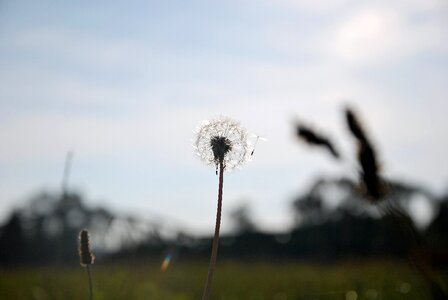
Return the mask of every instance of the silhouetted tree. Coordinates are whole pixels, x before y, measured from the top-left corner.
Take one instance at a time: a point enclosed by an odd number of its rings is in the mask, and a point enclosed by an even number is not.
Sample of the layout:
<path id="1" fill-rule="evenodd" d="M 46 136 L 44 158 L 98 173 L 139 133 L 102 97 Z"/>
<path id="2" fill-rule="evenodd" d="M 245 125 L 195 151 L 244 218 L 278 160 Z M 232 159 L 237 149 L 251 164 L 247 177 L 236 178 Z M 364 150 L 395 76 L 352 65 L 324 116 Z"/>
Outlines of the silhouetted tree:
<path id="1" fill-rule="evenodd" d="M 23 250 L 25 245 L 24 240 L 22 227 L 19 213 L 15 211 L 11 216 L 4 226 L 1 227 L 0 232 L 0 265 L 11 266 L 19 264 L 23 259 Z"/>
<path id="2" fill-rule="evenodd" d="M 242 204 L 234 209 L 231 213 L 230 215 L 234 224 L 236 233 L 238 234 L 249 233 L 257 231 L 256 225 L 252 218 L 250 207 L 246 204 Z"/>

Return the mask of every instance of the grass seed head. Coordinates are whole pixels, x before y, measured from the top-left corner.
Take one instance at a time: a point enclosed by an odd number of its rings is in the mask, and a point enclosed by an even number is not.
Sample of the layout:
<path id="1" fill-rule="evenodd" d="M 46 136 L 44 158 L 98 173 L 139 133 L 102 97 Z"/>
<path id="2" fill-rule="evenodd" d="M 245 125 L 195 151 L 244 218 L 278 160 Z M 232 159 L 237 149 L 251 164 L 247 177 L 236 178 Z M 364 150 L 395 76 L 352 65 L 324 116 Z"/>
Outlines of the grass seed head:
<path id="1" fill-rule="evenodd" d="M 373 146 L 362 127 L 360 122 L 353 110 L 346 108 L 346 116 L 347 124 L 351 132 L 357 141 L 358 153 L 358 159 L 361 169 L 360 173 L 363 184 L 369 197 L 374 201 L 380 200 L 385 194 L 385 185 L 379 173 L 379 169 L 376 154 Z"/>
<path id="2" fill-rule="evenodd" d="M 79 250 L 80 262 L 81 266 L 85 266 L 90 265 L 94 263 L 95 257 L 91 251 L 90 246 L 90 240 L 88 231 L 84 229 L 80 232 L 79 237 Z"/>
<path id="3" fill-rule="evenodd" d="M 374 149 L 368 144 L 360 144 L 358 158 L 361 165 L 362 170 L 361 175 L 362 180 L 368 194 L 373 200 L 377 200 L 381 198 L 384 194 L 385 190 L 383 182 L 380 176 L 376 160 L 375 155 Z"/>
<path id="4" fill-rule="evenodd" d="M 298 137 L 308 143 L 308 144 L 326 148 L 335 159 L 339 159 L 340 157 L 339 153 L 338 152 L 331 141 L 326 137 L 321 134 L 302 124 L 298 124 L 296 128 L 296 133 Z"/>
<path id="5" fill-rule="evenodd" d="M 351 132 L 358 141 L 362 142 L 366 142 L 367 138 L 365 133 L 360 123 L 353 110 L 349 108 L 346 108 L 346 118 L 347 124 Z"/>

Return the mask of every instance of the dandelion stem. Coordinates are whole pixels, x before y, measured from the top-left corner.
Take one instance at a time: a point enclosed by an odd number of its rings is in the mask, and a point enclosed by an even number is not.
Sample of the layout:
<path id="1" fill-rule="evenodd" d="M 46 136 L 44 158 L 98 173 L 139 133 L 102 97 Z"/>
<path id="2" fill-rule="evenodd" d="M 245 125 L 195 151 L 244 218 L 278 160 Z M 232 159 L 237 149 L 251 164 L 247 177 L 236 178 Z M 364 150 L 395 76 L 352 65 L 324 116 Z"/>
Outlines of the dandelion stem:
<path id="1" fill-rule="evenodd" d="M 216 264 L 218 249 L 219 241 L 219 237 L 221 218 L 222 203 L 223 185 L 223 177 L 224 167 L 222 159 L 219 164 L 219 178 L 218 199 L 216 219 L 215 230 L 212 246 L 212 249 L 209 267 L 207 279 L 203 294 L 202 300 L 208 300 L 210 296 L 211 292 L 211 288 L 213 279 L 213 276 Z"/>
<path id="2" fill-rule="evenodd" d="M 92 300 L 93 300 L 93 293 L 92 280 L 90 268 L 90 265 L 86 265 L 87 274 L 88 274 L 89 291 L 89 299 Z"/>

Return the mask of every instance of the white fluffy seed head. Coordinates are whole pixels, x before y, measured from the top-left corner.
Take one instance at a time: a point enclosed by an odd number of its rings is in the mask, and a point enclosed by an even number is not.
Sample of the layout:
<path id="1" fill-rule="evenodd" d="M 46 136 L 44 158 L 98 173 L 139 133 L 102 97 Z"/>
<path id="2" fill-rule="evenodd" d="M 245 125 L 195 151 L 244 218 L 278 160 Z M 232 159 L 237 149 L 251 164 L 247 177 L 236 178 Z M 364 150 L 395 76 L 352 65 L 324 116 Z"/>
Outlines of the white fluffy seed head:
<path id="1" fill-rule="evenodd" d="M 210 121 L 206 120 L 201 123 L 197 130 L 194 145 L 197 155 L 207 164 L 217 167 L 221 160 L 226 171 L 230 171 L 239 167 L 249 160 L 251 147 L 248 138 L 248 134 L 244 128 L 240 126 L 239 122 L 233 120 L 227 117 L 222 116 Z"/>

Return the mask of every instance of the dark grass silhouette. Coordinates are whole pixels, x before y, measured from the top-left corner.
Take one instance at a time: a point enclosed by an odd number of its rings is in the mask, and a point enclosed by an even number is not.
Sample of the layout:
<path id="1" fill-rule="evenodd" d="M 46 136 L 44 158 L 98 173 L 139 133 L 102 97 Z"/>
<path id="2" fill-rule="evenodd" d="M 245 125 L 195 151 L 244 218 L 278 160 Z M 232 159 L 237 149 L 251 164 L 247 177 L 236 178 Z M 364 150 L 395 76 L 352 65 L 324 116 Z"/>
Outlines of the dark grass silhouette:
<path id="1" fill-rule="evenodd" d="M 94 262 L 95 258 L 90 248 L 90 239 L 88 231 L 84 229 L 80 232 L 79 237 L 79 250 L 80 262 L 81 266 L 86 268 L 88 278 L 89 296 L 89 300 L 93 300 L 93 292 L 92 277 L 90 267 Z"/>
<path id="2" fill-rule="evenodd" d="M 362 188 L 364 196 L 371 204 L 379 206 L 385 215 L 390 217 L 393 222 L 393 226 L 397 227 L 403 239 L 411 246 L 404 249 L 408 249 L 405 254 L 409 263 L 421 276 L 429 286 L 432 298 L 437 300 L 448 299 L 448 294 L 437 281 L 433 271 L 430 266 L 420 254 L 425 245 L 425 241 L 415 226 L 412 220 L 397 204 L 391 196 L 393 192 L 381 176 L 378 161 L 377 154 L 371 141 L 362 125 L 361 120 L 352 108 L 348 107 L 345 110 L 345 120 L 349 130 L 356 142 L 357 150 L 357 159 L 359 166 L 359 181 Z M 328 140 L 306 128 L 298 125 L 296 128 L 298 136 L 308 143 L 326 147 L 331 153 L 334 148 Z"/>
<path id="3" fill-rule="evenodd" d="M 358 161 L 360 166 L 360 174 L 361 180 L 366 190 L 366 194 L 371 200 L 375 201 L 380 199 L 385 196 L 386 190 L 383 182 L 379 174 L 379 168 L 377 160 L 377 156 L 373 146 L 363 128 L 359 120 L 354 111 L 350 108 L 346 108 L 345 112 L 347 125 L 352 134 L 357 142 Z"/>
<path id="4" fill-rule="evenodd" d="M 339 159 L 340 155 L 333 144 L 330 139 L 319 133 L 315 131 L 303 124 L 296 124 L 296 133 L 299 138 L 303 140 L 307 143 L 315 146 L 322 147 L 329 151 L 329 152 L 335 159 Z"/>

